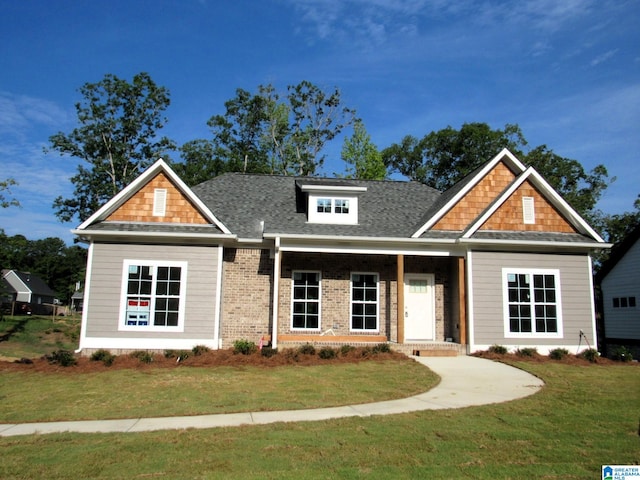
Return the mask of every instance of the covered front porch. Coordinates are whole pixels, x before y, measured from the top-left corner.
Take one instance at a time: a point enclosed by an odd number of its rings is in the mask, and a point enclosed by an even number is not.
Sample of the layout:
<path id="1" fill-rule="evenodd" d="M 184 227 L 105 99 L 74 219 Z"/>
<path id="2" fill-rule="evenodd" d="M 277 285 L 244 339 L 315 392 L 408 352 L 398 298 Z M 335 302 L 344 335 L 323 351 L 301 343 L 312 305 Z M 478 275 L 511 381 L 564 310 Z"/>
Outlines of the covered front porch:
<path id="1" fill-rule="evenodd" d="M 292 347 L 308 343 L 320 346 L 338 346 L 346 344 L 361 346 L 389 343 L 394 350 L 413 355 L 455 355 L 466 352 L 467 341 L 465 259 L 447 252 L 427 253 L 325 252 L 305 251 L 284 247 L 274 255 L 274 273 L 278 281 L 274 283 L 272 335 L 270 339 L 274 347 Z M 317 298 L 306 298 L 310 291 L 317 292 Z"/>

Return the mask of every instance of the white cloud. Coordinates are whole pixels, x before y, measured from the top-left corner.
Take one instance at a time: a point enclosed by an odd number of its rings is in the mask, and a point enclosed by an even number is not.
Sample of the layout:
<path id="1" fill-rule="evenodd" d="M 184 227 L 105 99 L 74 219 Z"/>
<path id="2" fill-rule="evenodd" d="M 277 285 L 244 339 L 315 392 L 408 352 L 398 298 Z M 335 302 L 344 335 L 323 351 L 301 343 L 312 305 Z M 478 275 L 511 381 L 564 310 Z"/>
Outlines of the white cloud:
<path id="1" fill-rule="evenodd" d="M 605 62 L 614 56 L 618 51 L 618 49 L 612 49 L 600 55 L 599 55 L 590 62 L 590 66 L 594 67 L 604 62 Z"/>

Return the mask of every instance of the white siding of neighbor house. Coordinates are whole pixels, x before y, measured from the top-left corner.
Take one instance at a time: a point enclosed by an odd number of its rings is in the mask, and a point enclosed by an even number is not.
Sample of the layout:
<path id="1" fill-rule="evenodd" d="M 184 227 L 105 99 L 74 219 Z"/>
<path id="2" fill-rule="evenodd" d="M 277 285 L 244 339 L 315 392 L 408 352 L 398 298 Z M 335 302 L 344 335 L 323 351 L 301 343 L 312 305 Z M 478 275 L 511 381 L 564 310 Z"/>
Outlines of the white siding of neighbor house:
<path id="1" fill-rule="evenodd" d="M 219 255 L 219 247 L 190 246 L 140 245 L 106 244 L 94 244 L 89 289 L 90 294 L 86 310 L 86 331 L 81 333 L 86 345 L 92 348 L 113 348 L 118 342 L 106 340 L 103 347 L 98 346 L 92 339 L 122 339 L 121 348 L 134 348 L 135 342 L 127 339 L 161 339 L 158 348 L 178 348 L 180 340 L 211 340 L 215 339 L 217 286 Z M 124 259 L 159 261 L 174 261 L 187 262 L 187 271 L 184 332 L 158 332 L 122 331 L 118 329 L 122 293 L 123 263 Z M 152 343 L 143 340 L 138 348 L 151 348 Z M 169 347 L 171 341 L 175 341 L 176 347 Z"/>
<path id="2" fill-rule="evenodd" d="M 634 245 L 630 248 L 601 282 L 605 331 L 605 337 L 616 339 L 640 339 L 640 241 L 636 241 Z M 613 297 L 636 297 L 636 307 L 618 308 L 613 308 Z"/>
<path id="3" fill-rule="evenodd" d="M 540 353 L 545 353 L 554 348 L 568 348 L 587 347 L 586 341 L 595 349 L 596 342 L 594 328 L 594 312 L 592 299 L 591 272 L 589 257 L 585 255 L 564 255 L 493 252 L 472 252 L 472 270 L 473 306 L 473 341 L 472 350 L 481 350 L 493 345 L 500 345 L 512 348 L 527 347 L 536 347 Z M 503 268 L 524 269 L 546 269 L 559 271 L 563 334 L 561 338 L 505 338 L 503 278 L 502 272 Z M 580 338 L 581 329 L 586 336 L 586 340 Z"/>

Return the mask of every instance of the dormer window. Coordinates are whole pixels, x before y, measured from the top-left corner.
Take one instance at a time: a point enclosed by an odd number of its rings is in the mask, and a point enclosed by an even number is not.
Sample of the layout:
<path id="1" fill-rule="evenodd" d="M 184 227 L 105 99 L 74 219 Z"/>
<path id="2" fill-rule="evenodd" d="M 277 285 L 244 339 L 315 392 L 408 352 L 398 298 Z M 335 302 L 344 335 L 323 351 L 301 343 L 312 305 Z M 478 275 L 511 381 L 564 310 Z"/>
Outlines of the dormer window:
<path id="1" fill-rule="evenodd" d="M 366 191 L 366 187 L 356 186 L 341 183 L 335 184 L 310 180 L 309 183 L 305 183 L 299 182 L 298 185 L 301 191 L 306 194 L 307 200 L 308 223 L 341 224 L 358 224 L 358 203 L 360 194 Z"/>

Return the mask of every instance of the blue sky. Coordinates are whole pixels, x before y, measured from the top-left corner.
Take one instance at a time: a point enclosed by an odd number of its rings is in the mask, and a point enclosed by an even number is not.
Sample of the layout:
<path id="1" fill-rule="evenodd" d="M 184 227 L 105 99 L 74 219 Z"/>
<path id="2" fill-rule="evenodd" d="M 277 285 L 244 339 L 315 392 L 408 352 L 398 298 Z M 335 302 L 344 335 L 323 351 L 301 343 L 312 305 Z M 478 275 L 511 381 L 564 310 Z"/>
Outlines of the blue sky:
<path id="1" fill-rule="evenodd" d="M 86 82 L 100 81 L 107 72 L 129 80 L 138 72 L 147 71 L 156 83 L 170 89 L 169 122 L 162 133 L 179 143 L 210 136 L 206 122 L 212 115 L 224 113 L 224 101 L 233 98 L 238 87 L 255 92 L 258 85 L 272 83 L 280 90 L 306 79 L 327 90 L 340 88 L 344 104 L 355 109 L 380 150 L 409 134 L 420 137 L 432 131 L 469 122 L 485 122 L 498 129 L 509 123 L 519 123 L 531 147 L 545 144 L 562 156 L 578 160 L 588 169 L 602 162 L 616 178 L 597 207 L 611 214 L 632 210 L 640 178 L 640 2 L 619 0 L 461 1 L 435 0 L 330 0 L 216 1 L 212 0 L 152 1 L 0 0 L 0 179 L 14 177 L 20 184 L 11 190 L 23 208 L 0 209 L 0 226 L 9 235 L 22 234 L 31 239 L 55 236 L 71 241 L 69 230 L 77 225 L 57 222 L 51 204 L 58 195 L 68 197 L 74 189 L 69 180 L 79 161 L 43 151 L 49 136 L 59 131 L 70 132 L 76 125 L 74 103 L 80 100 L 77 89 Z M 339 140 L 328 147 L 324 175 L 344 171 Z"/>

